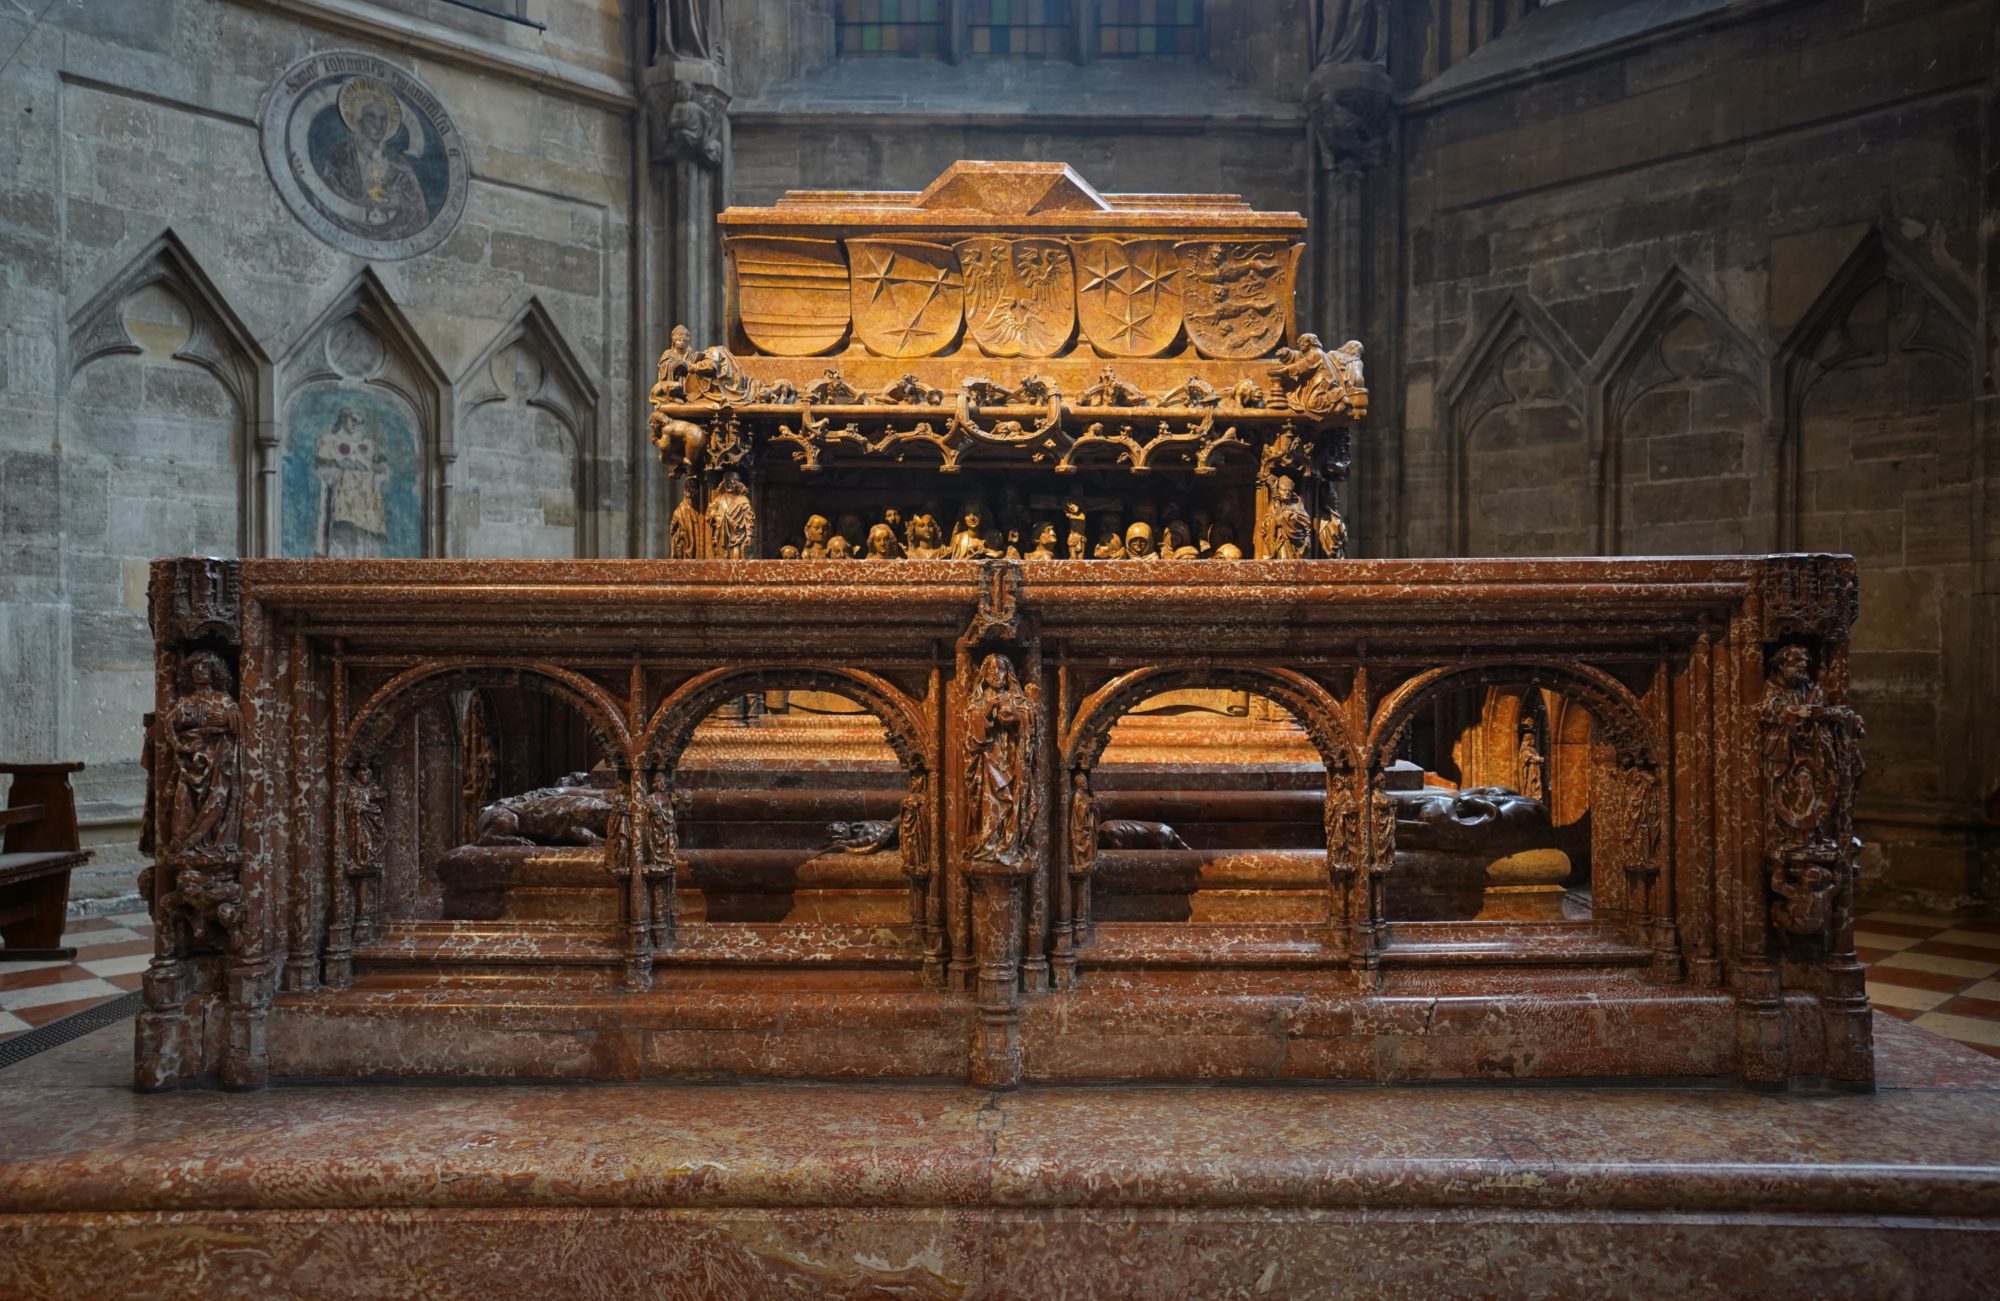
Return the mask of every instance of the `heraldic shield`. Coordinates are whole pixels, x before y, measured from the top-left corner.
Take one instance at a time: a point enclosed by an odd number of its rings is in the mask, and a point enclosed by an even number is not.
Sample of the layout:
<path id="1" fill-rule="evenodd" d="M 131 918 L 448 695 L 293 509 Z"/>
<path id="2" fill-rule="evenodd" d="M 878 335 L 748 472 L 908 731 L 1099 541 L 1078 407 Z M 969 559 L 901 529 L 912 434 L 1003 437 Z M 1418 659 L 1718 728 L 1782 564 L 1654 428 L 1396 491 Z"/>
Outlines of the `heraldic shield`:
<path id="1" fill-rule="evenodd" d="M 1152 357 L 1166 351 L 1179 335 L 1183 309 L 1181 268 L 1171 241 L 1160 239 L 1084 238 L 1075 242 L 1077 310 L 1083 331 L 1098 354 L 1116 357 Z"/>
<path id="2" fill-rule="evenodd" d="M 956 246 L 965 286 L 964 314 L 968 333 L 985 355 L 993 357 L 1050 357 L 1066 347 L 1075 329 L 1075 282 L 1071 255 L 1065 243 L 1054 239 L 982 237 L 960 241 Z"/>
<path id="3" fill-rule="evenodd" d="M 851 261 L 851 302 L 855 334 L 870 351 L 883 357 L 912 358 L 934 355 L 946 349 L 958 337 L 964 294 L 955 251 L 951 246 L 914 240 L 885 238 L 856 238 L 846 241 Z"/>
<path id="4" fill-rule="evenodd" d="M 1289 334 L 1290 310 L 1299 246 L 1276 240 L 1249 241 L 1187 241 L 1176 245 L 1186 298 L 1185 313 L 1188 337 L 1203 358 L 1248 359 L 1265 356 Z"/>
<path id="5" fill-rule="evenodd" d="M 838 241 L 795 237 L 737 236 L 724 240 L 731 291 L 744 335 L 763 353 L 778 356 L 811 356 L 831 350 L 845 339 L 849 322 L 849 286 L 846 260 Z"/>

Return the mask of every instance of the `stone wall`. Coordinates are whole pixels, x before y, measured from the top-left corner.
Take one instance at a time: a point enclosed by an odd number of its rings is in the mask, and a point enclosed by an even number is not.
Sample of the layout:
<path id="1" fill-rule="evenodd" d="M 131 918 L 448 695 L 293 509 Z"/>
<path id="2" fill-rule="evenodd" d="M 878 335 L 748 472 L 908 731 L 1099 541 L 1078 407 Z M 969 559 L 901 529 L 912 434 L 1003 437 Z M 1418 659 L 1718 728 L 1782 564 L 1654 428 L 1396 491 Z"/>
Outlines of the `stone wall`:
<path id="1" fill-rule="evenodd" d="M 1799 548 L 1853 551 L 1862 563 L 1863 615 L 1854 635 L 1853 698 L 1869 722 L 1866 836 L 1871 883 L 1956 897 L 1975 891 L 1993 833 L 1983 811 L 2000 782 L 1993 524 L 2000 470 L 1980 449 L 1994 437 L 1993 318 L 1994 13 L 1990 5 L 1828 1 L 1723 5 L 1686 1 L 1642 6 L 1551 5 L 1413 90 L 1401 107 L 1404 303 L 1399 539 L 1409 554 L 1709 553 Z"/>
<path id="2" fill-rule="evenodd" d="M 630 303 L 631 85 L 619 0 L 529 0 L 519 9 L 547 31 L 431 1 L 94 0 L 50 7 L 40 22 L 0 15 L 0 48 L 14 53 L 0 80 L 8 130 L 0 155 L 0 595 L 0 756 L 82 760 L 86 820 L 122 825 L 137 812 L 140 718 L 152 700 L 151 639 L 144 619 L 146 561 L 171 554 L 625 554 L 632 451 Z M 446 137 L 422 125 L 415 98 L 390 111 L 405 131 L 392 137 L 434 220 L 463 203 L 441 241 L 414 256 L 371 239 L 357 252 L 317 235 L 282 195 L 261 149 L 267 92 L 306 57 L 333 50 L 375 56 L 435 98 L 463 146 L 462 174 L 444 166 Z M 292 141 L 329 174 L 328 139 L 353 135 L 354 104 L 328 98 L 315 125 Z M 360 451 L 349 480 L 330 467 L 329 448 L 350 435 Z M 337 482 L 360 485 L 362 508 L 344 513 L 326 501 Z"/>

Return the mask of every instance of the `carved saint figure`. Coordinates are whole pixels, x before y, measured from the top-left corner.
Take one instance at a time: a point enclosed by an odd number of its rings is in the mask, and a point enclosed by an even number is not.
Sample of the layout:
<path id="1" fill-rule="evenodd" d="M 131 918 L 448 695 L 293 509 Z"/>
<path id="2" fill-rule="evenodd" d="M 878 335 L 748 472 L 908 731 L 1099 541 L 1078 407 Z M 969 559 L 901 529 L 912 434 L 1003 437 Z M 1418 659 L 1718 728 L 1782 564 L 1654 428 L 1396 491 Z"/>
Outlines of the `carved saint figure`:
<path id="1" fill-rule="evenodd" d="M 1168 520 L 1163 529 L 1159 554 L 1162 559 L 1197 559 L 1201 557 L 1200 548 L 1192 543 L 1189 525 L 1178 517 Z"/>
<path id="2" fill-rule="evenodd" d="M 1067 529 L 1065 544 L 1068 559 L 1086 559 L 1089 553 L 1086 516 L 1083 506 L 1074 500 L 1065 503 L 1064 512 Z"/>
<path id="3" fill-rule="evenodd" d="M 680 500 L 671 515 L 669 525 L 669 555 L 675 559 L 697 559 L 703 553 L 706 530 L 700 510 L 695 506 L 693 492 L 683 492 Z"/>
<path id="4" fill-rule="evenodd" d="M 1327 847 L 1329 872 L 1334 875 L 1343 875 L 1355 869 L 1364 857 L 1360 809 L 1350 782 L 1343 779 L 1331 783 L 1323 808 L 1323 828 Z"/>
<path id="5" fill-rule="evenodd" d="M 1316 335 L 1308 333 L 1300 336 L 1298 348 L 1282 347 L 1276 351 L 1277 364 L 1269 370 L 1275 387 L 1292 409 L 1314 417 L 1325 417 L 1335 410 L 1342 395 L 1340 376 L 1333 359 L 1327 354 Z"/>
<path id="6" fill-rule="evenodd" d="M 898 831 L 905 873 L 913 878 L 928 877 L 931 872 L 929 808 L 929 791 L 930 777 L 928 772 L 919 771 L 910 774 L 907 794 L 901 803 Z"/>
<path id="7" fill-rule="evenodd" d="M 1115 514 L 1103 516 L 1098 537 L 1091 554 L 1095 559 L 1124 559 L 1127 555 L 1122 518 Z"/>
<path id="8" fill-rule="evenodd" d="M 828 538 L 831 522 L 823 515 L 815 513 L 806 519 L 803 530 L 804 544 L 800 552 L 802 559 L 826 559 L 828 554 Z"/>
<path id="9" fill-rule="evenodd" d="M 340 407 L 333 424 L 317 441 L 314 459 L 319 492 L 316 538 L 321 556 L 350 558 L 382 556 L 388 547 L 388 526 L 383 494 L 390 472 L 387 453 L 368 431 L 365 413 L 355 407 Z"/>
<path id="10" fill-rule="evenodd" d="M 969 818 L 966 842 L 967 860 L 1015 871 L 1025 867 L 1034 815 L 1033 778 L 1037 741 L 1038 703 L 1032 689 L 1023 690 L 1007 657 L 997 652 L 988 654 L 979 667 L 966 710 L 964 740 Z"/>
<path id="11" fill-rule="evenodd" d="M 907 555 L 914 559 L 933 559 L 945 557 L 949 550 L 943 543 L 942 528 L 935 516 L 927 512 L 916 516 L 911 520 L 909 528 L 910 544 Z"/>
<path id="12" fill-rule="evenodd" d="M 742 559 L 749 558 L 754 528 L 754 512 L 742 479 L 735 472 L 726 473 L 715 489 L 707 510 L 708 556 L 715 559 Z"/>
<path id="13" fill-rule="evenodd" d="M 1082 769 L 1073 770 L 1068 826 L 1069 872 L 1075 876 L 1084 876 L 1092 870 L 1098 846 L 1100 810 L 1090 786 L 1089 773 Z"/>
<path id="14" fill-rule="evenodd" d="M 1332 559 L 1342 559 L 1346 556 L 1347 530 L 1344 520 L 1336 508 L 1328 506 L 1315 525 L 1322 557 Z"/>
<path id="15" fill-rule="evenodd" d="M 1533 726 L 1525 726 L 1521 729 L 1518 755 L 1519 773 L 1517 789 L 1524 797 L 1535 800 L 1545 800 L 1545 759 L 1536 743 L 1535 732 Z"/>
<path id="16" fill-rule="evenodd" d="M 1158 558 L 1152 526 L 1144 520 L 1138 520 L 1128 527 L 1124 541 L 1125 558 L 1139 560 L 1153 559 Z"/>
<path id="17" fill-rule="evenodd" d="M 826 558 L 834 560 L 846 560 L 854 558 L 854 549 L 844 534 L 834 533 L 829 538 L 826 545 Z"/>
<path id="18" fill-rule="evenodd" d="M 685 399 L 685 379 L 700 355 L 691 347 L 691 336 L 687 326 L 677 324 L 670 331 L 670 346 L 661 353 L 655 384 L 649 396 L 654 403 L 681 401 Z"/>
<path id="19" fill-rule="evenodd" d="M 980 558 L 988 553 L 986 534 L 988 530 L 986 509 L 983 504 L 975 501 L 968 501 L 962 505 L 960 522 L 954 531 L 950 549 L 950 559 Z"/>
<path id="20" fill-rule="evenodd" d="M 1830 824 L 1845 782 L 1858 775 L 1858 758 L 1849 740 L 1863 734 L 1858 716 L 1845 707 L 1832 705 L 1814 676 L 1809 652 L 1803 646 L 1785 645 L 1776 653 L 1761 708 L 1769 821 L 1775 848 L 1790 849 L 1831 844 L 1835 830 Z"/>
<path id="21" fill-rule="evenodd" d="M 1052 522 L 1044 521 L 1035 526 L 1034 545 L 1024 558 L 1035 559 L 1057 559 L 1056 547 L 1058 542 L 1058 531 Z"/>
<path id="22" fill-rule="evenodd" d="M 386 801 L 384 792 L 373 764 L 365 760 L 354 767 L 347 786 L 345 808 L 348 821 L 348 859 L 347 870 L 350 875 L 373 875 L 381 871 L 383 847 L 386 841 Z"/>
<path id="23" fill-rule="evenodd" d="M 187 660 L 187 689 L 166 714 L 163 725 L 173 754 L 174 782 L 169 827 L 169 855 L 178 858 L 220 859 L 235 855 L 241 814 L 239 793 L 241 716 L 230 671 L 219 655 L 209 651 L 196 651 Z"/>
<path id="24" fill-rule="evenodd" d="M 432 214 L 415 171 L 396 139 L 403 126 L 401 101 L 390 87 L 368 76 L 351 77 L 338 91 L 337 108 L 348 134 L 330 147 L 320 168 L 320 177 L 333 192 L 360 211 L 343 222 L 374 239 L 393 242 L 415 236 L 430 224 Z"/>
<path id="25" fill-rule="evenodd" d="M 869 530 L 865 559 L 872 560 L 895 559 L 900 558 L 901 549 L 892 526 L 885 522 L 876 524 Z"/>
<path id="26" fill-rule="evenodd" d="M 1306 557 L 1312 544 L 1312 522 L 1289 475 L 1278 475 L 1272 483 L 1262 546 L 1263 559 L 1300 559 Z"/>

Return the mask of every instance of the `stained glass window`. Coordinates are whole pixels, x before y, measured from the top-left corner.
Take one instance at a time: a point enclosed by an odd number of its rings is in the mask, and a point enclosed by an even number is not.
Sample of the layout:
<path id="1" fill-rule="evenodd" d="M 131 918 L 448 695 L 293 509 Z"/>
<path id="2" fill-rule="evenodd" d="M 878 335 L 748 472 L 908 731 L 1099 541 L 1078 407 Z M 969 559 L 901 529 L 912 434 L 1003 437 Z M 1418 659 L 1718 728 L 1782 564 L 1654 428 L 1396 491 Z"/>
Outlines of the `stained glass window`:
<path id="1" fill-rule="evenodd" d="M 1199 58 L 1202 53 L 1203 14 L 1201 0 L 1099 0 L 1097 55 L 1106 58 Z"/>
<path id="2" fill-rule="evenodd" d="M 1071 0 L 959 0 L 965 11 L 966 52 L 972 58 L 1024 59 L 1067 58 L 1070 53 Z"/>
<path id="3" fill-rule="evenodd" d="M 939 57 L 944 53 L 944 0 L 838 0 L 835 23 L 837 52 L 844 56 L 907 57 Z"/>

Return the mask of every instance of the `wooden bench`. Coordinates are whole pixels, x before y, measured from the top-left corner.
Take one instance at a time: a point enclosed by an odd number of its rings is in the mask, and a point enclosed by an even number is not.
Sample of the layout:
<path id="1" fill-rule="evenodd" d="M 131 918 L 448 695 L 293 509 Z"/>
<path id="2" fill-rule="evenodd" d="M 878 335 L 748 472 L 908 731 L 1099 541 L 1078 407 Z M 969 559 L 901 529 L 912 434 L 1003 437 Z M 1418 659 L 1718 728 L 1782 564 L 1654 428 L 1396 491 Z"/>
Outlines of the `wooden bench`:
<path id="1" fill-rule="evenodd" d="M 71 870 L 89 861 L 92 852 L 80 848 L 74 797 L 68 775 L 85 767 L 79 762 L 37 764 L 0 762 L 0 775 L 12 776 L 6 809 L 0 811 L 0 828 L 4 828 L 4 842 L 0 842 L 0 962 L 74 958 L 76 950 L 59 945 L 65 925 Z"/>

